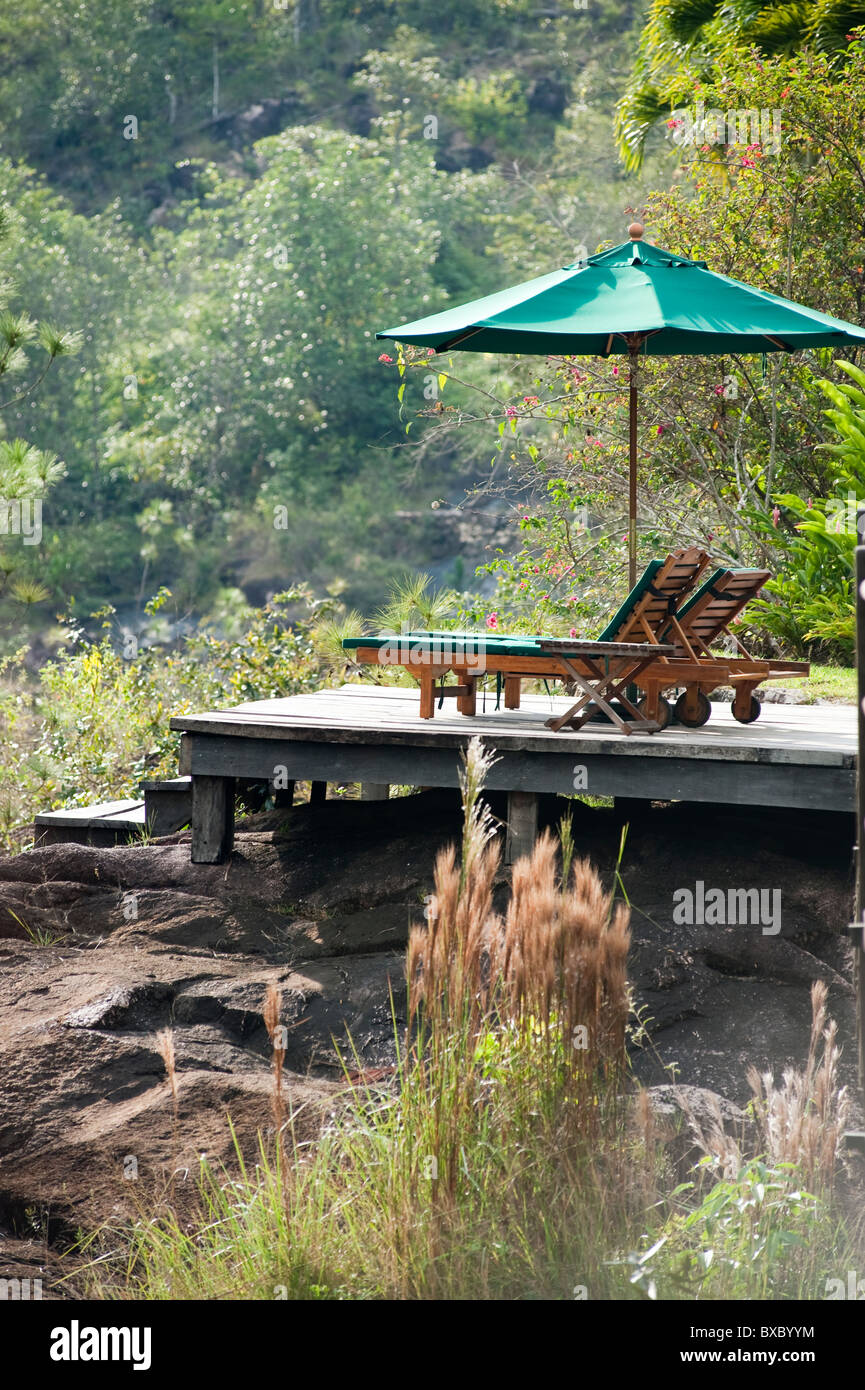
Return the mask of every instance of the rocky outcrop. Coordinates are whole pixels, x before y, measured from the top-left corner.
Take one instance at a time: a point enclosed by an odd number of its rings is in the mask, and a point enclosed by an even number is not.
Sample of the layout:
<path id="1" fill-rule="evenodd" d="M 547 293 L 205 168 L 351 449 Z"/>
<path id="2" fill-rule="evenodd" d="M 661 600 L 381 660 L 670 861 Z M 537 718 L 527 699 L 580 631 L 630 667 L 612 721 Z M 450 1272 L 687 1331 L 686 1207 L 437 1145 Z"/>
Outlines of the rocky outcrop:
<path id="1" fill-rule="evenodd" d="M 301 1108 L 299 1126 L 313 1133 L 343 1082 L 343 1063 L 385 1076 L 394 1059 L 394 1027 L 404 1027 L 403 956 L 409 923 L 420 920 L 438 848 L 459 835 L 460 813 L 455 793 L 431 792 L 382 803 L 335 801 L 252 817 L 241 825 L 229 865 L 192 866 L 185 833 L 136 847 L 51 846 L 0 862 L 0 1270 L 41 1268 L 76 1229 L 134 1209 L 137 1198 L 170 1182 L 179 1201 L 203 1152 L 216 1161 L 230 1158 L 233 1141 L 228 1117 L 245 1145 L 271 1123 L 270 1043 L 261 1013 L 268 984 L 279 987 L 288 1041 L 284 1094 Z M 734 1121 L 748 1098 L 747 1066 L 780 1068 L 801 1061 L 808 1046 L 810 983 L 825 978 L 845 1045 L 845 1079 L 853 1080 L 853 998 L 842 928 L 850 912 L 852 818 L 680 806 L 656 807 L 632 818 L 620 871 L 633 908 L 631 975 L 646 1036 L 633 1052 L 636 1076 L 655 1090 L 660 1114 L 679 1105 L 669 1085 L 719 1091 Z M 682 925 L 674 920 L 673 891 L 699 880 L 708 886 L 781 889 L 783 909 L 777 935 L 749 926 Z M 622 816 L 573 802 L 575 842 L 612 882 Z M 178 1086 L 176 1115 L 156 1034 L 173 1030 Z M 549 797 L 541 809 L 548 824 L 559 818 L 564 804 Z M 497 893 L 505 904 L 508 874 L 502 869 Z"/>

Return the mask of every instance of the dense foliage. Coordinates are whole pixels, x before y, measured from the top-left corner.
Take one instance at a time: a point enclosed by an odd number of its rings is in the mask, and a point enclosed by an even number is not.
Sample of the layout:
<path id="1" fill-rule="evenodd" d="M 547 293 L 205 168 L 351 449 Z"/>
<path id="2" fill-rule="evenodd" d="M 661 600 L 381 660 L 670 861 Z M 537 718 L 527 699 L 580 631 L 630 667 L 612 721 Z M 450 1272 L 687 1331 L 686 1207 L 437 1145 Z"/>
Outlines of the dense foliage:
<path id="1" fill-rule="evenodd" d="M 827 55 L 842 82 L 845 51 L 855 27 L 865 23 L 865 4 L 856 0 L 755 0 L 651 0 L 630 80 L 617 108 L 617 132 L 622 156 L 629 165 L 638 166 L 643 156 L 646 138 L 653 124 L 674 108 L 687 104 L 702 81 L 711 80 L 713 68 L 731 45 L 750 48 L 755 63 L 762 57 L 786 56 L 804 47 Z"/>
<path id="2" fill-rule="evenodd" d="M 423 420 L 409 434 L 377 360 L 374 331 L 427 306 L 431 309 L 560 262 L 620 228 L 639 186 L 627 186 L 611 152 L 611 114 L 635 19 L 631 0 L 613 0 L 548 16 L 527 0 L 450 4 L 308 0 L 285 6 L 253 0 L 115 0 L 54 8 L 26 0 L 0 23 L 0 201 L 10 212 L 6 258 L 31 314 L 81 331 L 81 353 L 43 382 L 36 410 L 26 401 L 6 412 L 5 428 L 62 459 L 65 475 L 46 507 L 38 555 L 17 548 L 16 563 L 48 596 L 30 610 L 28 628 L 51 640 L 50 621 L 74 593 L 84 611 L 110 601 L 128 618 L 163 583 L 193 612 L 210 611 L 237 585 L 255 602 L 293 582 L 306 581 L 369 608 L 396 574 L 432 559 L 471 578 L 457 537 L 429 513 L 438 498 L 459 504 L 484 452 L 477 437 L 423 442 Z M 0 600 L 0 616 L 21 631 L 21 617 Z"/>
<path id="3" fill-rule="evenodd" d="M 865 311 L 861 204 L 865 183 L 865 58 L 862 41 L 814 42 L 807 24 L 782 43 L 754 39 L 763 9 L 653 6 L 639 61 L 654 61 L 658 23 L 678 25 L 668 100 L 701 100 L 705 109 L 770 111 L 773 138 L 682 140 L 680 112 L 657 126 L 638 179 L 616 161 L 613 122 L 642 19 L 626 0 L 545 13 L 527 0 L 351 4 L 344 0 L 303 0 L 298 5 L 130 0 L 49 10 L 27 0 L 0 21 L 0 205 L 5 209 L 0 302 L 0 411 L 0 494 L 43 503 L 41 543 L 3 535 L 0 587 L 4 835 L 18 837 L 31 807 L 132 790 L 143 771 L 172 767 L 168 715 L 182 708 L 264 692 L 325 680 L 340 634 L 379 611 L 389 622 L 434 607 L 437 621 L 589 632 L 604 622 L 624 589 L 627 396 L 623 371 L 610 362 L 428 355 L 375 344 L 375 330 L 549 269 L 623 237 L 626 213 L 639 212 L 653 241 L 707 261 L 711 268 L 861 324 Z M 863 480 L 861 379 L 829 350 L 765 358 L 646 359 L 641 367 L 640 547 L 644 559 L 675 542 L 697 541 L 722 561 L 764 564 L 776 577 L 749 634 L 758 644 L 837 659 L 851 653 L 850 516 Z M 440 593 L 418 603 L 425 569 Z M 307 597 L 279 607 L 285 588 Z"/>
<path id="4" fill-rule="evenodd" d="M 222 703 L 232 704 L 319 688 L 329 678 L 326 663 L 317 649 L 316 630 L 327 622 L 332 604 L 313 599 L 305 587 L 277 593 L 265 607 L 253 611 L 241 603 L 230 613 L 219 611 L 217 625 L 191 631 L 170 646 L 156 641 L 145 647 L 120 626 L 111 606 L 96 614 L 100 631 L 91 638 L 74 619 L 65 625 L 63 650 L 40 669 L 38 683 L 28 681 L 21 651 L 0 662 L 0 844 L 14 848 L 30 841 L 33 807 L 80 805 L 137 795 L 142 778 L 177 775 L 177 736 L 168 728 L 171 716 Z M 146 605 L 156 640 L 174 601 L 165 589 Z"/>

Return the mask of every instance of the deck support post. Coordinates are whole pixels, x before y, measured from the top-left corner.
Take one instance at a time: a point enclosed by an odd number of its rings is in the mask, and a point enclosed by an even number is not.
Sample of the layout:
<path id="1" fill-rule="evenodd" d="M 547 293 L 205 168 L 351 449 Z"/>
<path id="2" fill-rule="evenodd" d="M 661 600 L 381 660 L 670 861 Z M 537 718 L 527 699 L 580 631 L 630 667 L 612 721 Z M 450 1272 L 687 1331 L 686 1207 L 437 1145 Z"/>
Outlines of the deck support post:
<path id="1" fill-rule="evenodd" d="M 512 865 L 519 857 L 532 853 L 537 833 L 538 811 L 538 799 L 535 793 L 516 790 L 510 790 L 508 794 L 506 846 L 505 851 L 505 862 Z"/>
<path id="2" fill-rule="evenodd" d="M 390 785 L 368 782 L 360 783 L 360 799 L 364 801 L 377 801 L 388 800 L 390 795 Z"/>
<path id="3" fill-rule="evenodd" d="M 310 784 L 309 805 L 316 806 L 324 804 L 327 798 L 327 782 L 321 781 L 312 781 Z"/>
<path id="4" fill-rule="evenodd" d="M 192 840 L 191 859 L 193 863 L 222 863 L 229 857 L 233 846 L 234 821 L 235 779 L 231 777 L 193 775 L 192 780 L 193 807 L 192 812 Z"/>
<path id="5" fill-rule="evenodd" d="M 277 788 L 271 784 L 275 808 L 282 809 L 287 809 L 293 806 L 295 787 L 295 780 L 287 781 L 285 786 Z"/>

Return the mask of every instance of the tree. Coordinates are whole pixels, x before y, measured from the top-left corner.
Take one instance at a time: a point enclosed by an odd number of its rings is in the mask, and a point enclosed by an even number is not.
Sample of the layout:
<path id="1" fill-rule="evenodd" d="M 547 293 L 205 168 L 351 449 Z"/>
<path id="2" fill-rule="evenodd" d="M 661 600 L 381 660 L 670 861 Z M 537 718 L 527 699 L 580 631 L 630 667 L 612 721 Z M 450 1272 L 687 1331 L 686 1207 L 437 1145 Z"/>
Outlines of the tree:
<path id="1" fill-rule="evenodd" d="M 27 552 L 17 548 L 40 544 L 42 535 L 41 504 L 45 493 L 63 475 L 64 467 L 54 453 L 34 447 L 21 438 L 9 438 L 4 435 L 0 440 L 0 536 L 9 537 L 0 553 L 0 596 L 7 587 L 12 596 L 28 603 L 47 596 L 48 591 L 24 577 L 15 577 Z M 16 285 L 9 276 L 0 277 L 0 391 L 6 387 L 5 397 L 0 397 L 0 411 L 9 410 L 30 399 L 56 359 L 73 351 L 77 344 L 73 335 L 62 333 L 49 322 L 36 322 L 23 310 L 10 307 L 16 296 Z M 9 212 L 0 205 L 0 247 L 9 238 Z M 39 358 L 34 362 L 35 350 L 39 350 Z"/>
<path id="2" fill-rule="evenodd" d="M 675 108 L 691 102 L 695 85 L 709 78 L 720 54 L 733 46 L 747 48 L 756 58 L 788 55 L 805 48 L 826 54 L 834 64 L 842 65 L 852 29 L 865 23 L 864 0 L 816 0 L 816 4 L 796 0 L 664 0 L 652 0 L 628 86 L 617 107 L 616 127 L 620 153 L 628 167 L 637 168 L 641 162 L 649 129 Z"/>

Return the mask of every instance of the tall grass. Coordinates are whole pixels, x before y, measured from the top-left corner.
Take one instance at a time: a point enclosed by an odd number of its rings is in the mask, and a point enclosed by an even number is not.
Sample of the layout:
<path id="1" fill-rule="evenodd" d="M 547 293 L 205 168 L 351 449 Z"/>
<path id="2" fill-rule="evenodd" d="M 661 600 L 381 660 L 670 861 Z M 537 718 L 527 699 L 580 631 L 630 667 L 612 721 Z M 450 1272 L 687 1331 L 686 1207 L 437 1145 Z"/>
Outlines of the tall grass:
<path id="1" fill-rule="evenodd" d="M 514 866 L 507 909 L 494 908 L 501 863 L 493 823 L 480 794 L 490 761 L 474 740 L 462 776 L 464 827 L 461 848 L 440 852 L 427 922 L 412 929 L 407 954 L 408 1028 L 395 1031 L 397 1071 L 385 1085 L 374 1082 L 353 1053 L 346 1060 L 346 1088 L 310 1141 L 299 1136 L 309 1117 L 293 1107 L 283 1091 L 278 992 L 268 994 L 265 1019 L 274 1045 L 274 1117 L 286 1116 L 275 1143 L 262 1138 L 254 1165 L 239 1157 L 233 1176 L 203 1163 L 199 1178 L 199 1210 L 192 1220 L 165 1206 L 142 1217 L 133 1230 L 102 1235 L 120 1245 L 123 1261 L 102 1259 L 91 1267 L 92 1293 L 98 1296 L 194 1298 L 486 1298 L 808 1297 L 838 1237 L 837 1224 L 820 1197 L 797 1189 L 799 1158 L 763 1172 L 772 1210 L 753 1217 L 755 1174 L 744 1157 L 726 1173 L 708 1156 L 694 1182 L 675 1187 L 648 1098 L 627 1096 L 626 1028 L 629 1010 L 627 906 L 613 901 L 589 863 L 575 858 L 565 830 L 561 873 L 555 840 L 544 835 L 531 855 Z M 820 1115 L 838 1117 L 833 1073 L 805 1070 L 804 1089 L 828 1088 Z M 824 1170 L 836 1161 L 827 1139 L 820 1160 Z"/>
<path id="2" fill-rule="evenodd" d="M 648 1294 L 662 1286 L 670 1295 L 691 1296 L 696 1285 L 702 1298 L 768 1299 L 786 1296 L 809 1298 L 824 1297 L 826 1281 L 849 1263 L 860 1264 L 864 1252 L 852 1253 L 857 1240 L 833 1205 L 832 1196 L 840 1166 L 842 1139 L 849 1111 L 849 1094 L 838 1082 L 837 1024 L 827 1016 L 827 985 L 817 980 L 811 989 L 812 1021 L 807 1058 L 803 1069 L 785 1068 L 780 1086 L 771 1072 L 747 1071 L 753 1098 L 749 1109 L 757 1134 L 756 1153 L 750 1152 L 743 1138 L 725 1128 L 717 1101 L 705 1127 L 685 1107 L 693 1137 L 704 1154 L 694 1172 L 695 1180 L 678 1185 L 668 1200 L 669 1213 L 661 1237 L 644 1254 L 630 1257 L 634 1282 Z"/>

